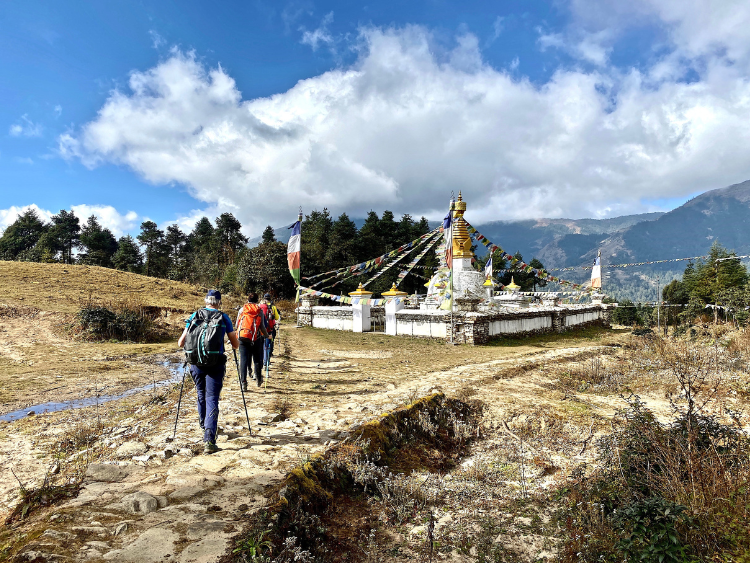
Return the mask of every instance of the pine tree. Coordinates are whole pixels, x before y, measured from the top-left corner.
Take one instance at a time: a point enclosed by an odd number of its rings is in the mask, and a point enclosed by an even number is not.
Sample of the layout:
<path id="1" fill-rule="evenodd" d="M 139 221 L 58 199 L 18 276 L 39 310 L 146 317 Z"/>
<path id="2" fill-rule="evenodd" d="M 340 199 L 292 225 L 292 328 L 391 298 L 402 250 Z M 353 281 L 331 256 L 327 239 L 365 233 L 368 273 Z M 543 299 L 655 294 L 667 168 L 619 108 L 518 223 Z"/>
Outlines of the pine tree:
<path id="1" fill-rule="evenodd" d="M 215 221 L 214 237 L 219 253 L 219 267 L 222 268 L 229 264 L 233 264 L 237 253 L 249 240 L 241 233 L 241 223 L 230 213 L 222 213 Z"/>
<path id="2" fill-rule="evenodd" d="M 52 216 L 52 221 L 53 225 L 51 231 L 55 239 L 57 249 L 61 250 L 63 263 L 72 264 L 73 260 L 72 253 L 73 249 L 79 245 L 81 228 L 79 219 L 74 213 L 63 209 L 56 215 Z"/>
<path id="3" fill-rule="evenodd" d="M 81 263 L 106 267 L 111 267 L 111 259 L 117 249 L 117 241 L 109 229 L 101 227 L 95 215 L 91 215 L 82 229 L 80 236 L 80 244 L 84 251 L 80 258 Z"/>
<path id="4" fill-rule="evenodd" d="M 262 243 L 276 242 L 275 231 L 269 224 L 265 229 L 262 235 Z"/>
<path id="5" fill-rule="evenodd" d="M 168 250 L 165 243 L 164 231 L 160 230 L 155 222 L 151 221 L 146 221 L 141 224 L 141 231 L 137 238 L 141 245 L 146 246 L 145 259 L 145 275 L 150 276 L 158 276 L 165 273 L 165 260 Z"/>
<path id="6" fill-rule="evenodd" d="M 0 238 L 0 259 L 8 260 L 23 259 L 22 254 L 31 252 L 43 234 L 48 230 L 48 226 L 44 224 L 34 209 L 29 209 L 18 217 L 12 224 L 7 227 Z"/>
<path id="7" fill-rule="evenodd" d="M 306 215 L 301 227 L 301 256 L 303 272 L 304 276 L 314 275 L 332 269 L 327 267 L 325 258 L 329 245 L 329 241 L 333 223 L 327 208 L 322 211 L 313 210 L 309 215 Z"/>
<path id="8" fill-rule="evenodd" d="M 118 242 L 118 248 L 112 258 L 113 265 L 116 269 L 136 273 L 141 273 L 143 266 L 143 257 L 134 238 L 129 235 L 120 238 Z"/>

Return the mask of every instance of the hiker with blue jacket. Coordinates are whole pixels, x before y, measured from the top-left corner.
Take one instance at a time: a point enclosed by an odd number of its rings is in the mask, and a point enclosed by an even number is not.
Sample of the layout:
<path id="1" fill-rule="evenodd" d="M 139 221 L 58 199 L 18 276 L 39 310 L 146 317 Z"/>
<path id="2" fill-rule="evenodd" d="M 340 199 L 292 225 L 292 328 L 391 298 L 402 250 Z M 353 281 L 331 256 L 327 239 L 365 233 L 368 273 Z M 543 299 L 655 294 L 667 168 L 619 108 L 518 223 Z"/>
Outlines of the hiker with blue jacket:
<path id="1" fill-rule="evenodd" d="M 224 336 L 228 337 L 235 350 L 239 348 L 239 341 L 229 316 L 221 311 L 221 292 L 213 289 L 208 291 L 205 300 L 206 307 L 195 312 L 187 319 L 185 328 L 178 341 L 178 346 L 185 348 L 186 359 L 190 366 L 190 372 L 196 387 L 199 419 L 200 425 L 204 432 L 204 454 L 217 452 L 216 439 L 218 425 L 219 401 L 226 369 L 226 359 L 224 345 Z"/>

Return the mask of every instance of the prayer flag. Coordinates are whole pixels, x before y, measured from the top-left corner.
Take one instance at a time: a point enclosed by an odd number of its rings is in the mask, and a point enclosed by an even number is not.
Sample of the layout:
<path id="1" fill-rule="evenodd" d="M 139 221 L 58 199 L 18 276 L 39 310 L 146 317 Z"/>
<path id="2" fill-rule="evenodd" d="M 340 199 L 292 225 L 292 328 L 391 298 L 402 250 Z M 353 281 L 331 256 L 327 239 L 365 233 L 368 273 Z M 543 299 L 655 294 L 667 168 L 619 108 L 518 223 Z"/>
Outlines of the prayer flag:
<path id="1" fill-rule="evenodd" d="M 601 272 L 600 251 L 596 258 L 592 269 L 591 278 L 591 288 L 601 288 Z"/>
<path id="2" fill-rule="evenodd" d="M 491 279 L 493 274 L 493 261 L 492 254 L 490 254 L 488 259 L 485 265 L 485 278 L 487 279 Z"/>
<path id="3" fill-rule="evenodd" d="M 452 216 L 454 204 L 453 200 L 451 200 L 449 213 L 444 217 L 443 228 L 446 242 L 445 249 L 445 255 L 448 269 L 452 268 L 452 230 L 453 216 Z"/>
<path id="4" fill-rule="evenodd" d="M 289 271 L 298 286 L 300 283 L 300 260 L 301 238 L 301 226 L 302 214 L 300 214 L 297 222 L 288 228 L 293 230 L 290 238 L 288 244 L 287 254 Z"/>

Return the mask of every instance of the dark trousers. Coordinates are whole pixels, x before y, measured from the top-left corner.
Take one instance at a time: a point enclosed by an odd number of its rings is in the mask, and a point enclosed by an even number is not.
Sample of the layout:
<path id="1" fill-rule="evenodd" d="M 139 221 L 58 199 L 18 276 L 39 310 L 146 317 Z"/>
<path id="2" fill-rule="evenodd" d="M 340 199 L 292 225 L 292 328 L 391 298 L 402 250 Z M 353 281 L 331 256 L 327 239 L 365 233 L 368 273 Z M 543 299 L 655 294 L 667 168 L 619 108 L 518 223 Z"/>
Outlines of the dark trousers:
<path id="1" fill-rule="evenodd" d="M 276 339 L 277 333 L 276 327 L 275 326 L 271 329 L 270 333 L 272 337 L 272 338 L 269 343 L 270 349 L 269 358 L 272 354 L 273 355 L 275 339 Z"/>
<path id="2" fill-rule="evenodd" d="M 254 341 L 244 338 L 240 338 L 240 374 L 241 384 L 244 385 L 247 383 L 247 377 L 252 367 L 254 370 L 254 379 L 256 379 L 258 386 L 261 386 L 263 379 L 262 371 L 263 365 L 263 344 L 264 338 L 260 338 Z"/>
<path id="3" fill-rule="evenodd" d="M 190 365 L 191 375 L 196 387 L 199 420 L 204 429 L 204 442 L 215 444 L 218 424 L 219 406 L 219 401 L 226 369 L 225 365 L 206 367 Z"/>

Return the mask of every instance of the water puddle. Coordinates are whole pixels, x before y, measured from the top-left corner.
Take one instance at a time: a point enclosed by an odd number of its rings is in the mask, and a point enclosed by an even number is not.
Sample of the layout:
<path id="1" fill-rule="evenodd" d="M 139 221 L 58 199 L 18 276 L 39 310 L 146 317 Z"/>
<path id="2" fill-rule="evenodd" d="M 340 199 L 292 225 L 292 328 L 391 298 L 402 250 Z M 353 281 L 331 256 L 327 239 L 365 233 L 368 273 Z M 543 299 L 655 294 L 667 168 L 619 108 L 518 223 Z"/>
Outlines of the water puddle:
<path id="1" fill-rule="evenodd" d="M 167 368 L 170 372 L 170 378 L 145 385 L 129 389 L 119 394 L 85 398 L 61 402 L 50 402 L 26 407 L 15 411 L 0 415 L 0 421 L 10 422 L 28 416 L 30 412 L 37 414 L 90 407 L 113 401 L 119 400 L 140 392 L 143 392 L 170 385 L 181 381 L 183 372 L 182 363 L 175 363 L 168 361 L 163 361 L 158 364 Z"/>

